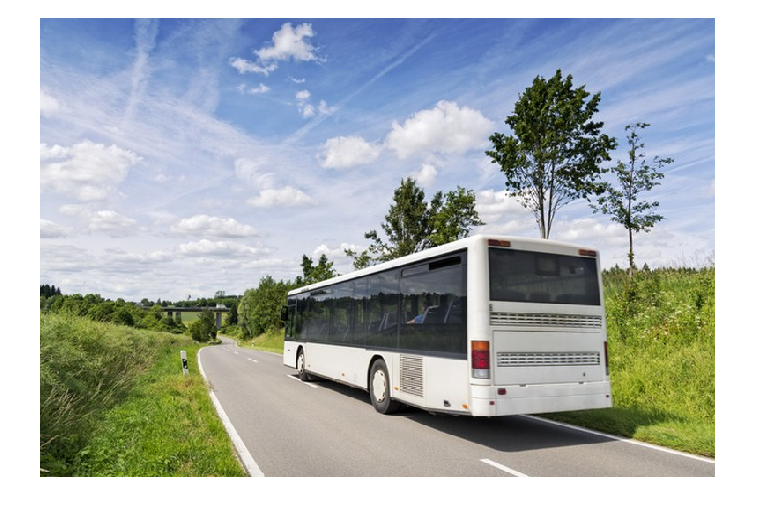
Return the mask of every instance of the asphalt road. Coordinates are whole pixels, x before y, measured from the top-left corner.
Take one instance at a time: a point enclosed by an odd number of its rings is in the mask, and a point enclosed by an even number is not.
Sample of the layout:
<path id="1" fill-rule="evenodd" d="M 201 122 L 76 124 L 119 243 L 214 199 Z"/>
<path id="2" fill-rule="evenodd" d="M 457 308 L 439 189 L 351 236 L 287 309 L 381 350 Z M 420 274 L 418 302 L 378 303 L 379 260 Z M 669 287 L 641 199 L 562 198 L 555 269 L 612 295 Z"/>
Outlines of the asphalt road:
<path id="1" fill-rule="evenodd" d="M 368 476 L 467 477 L 512 476 L 549 477 L 672 477 L 715 476 L 714 461 L 557 424 L 534 417 L 473 418 L 431 414 L 414 408 L 405 408 L 401 413 L 387 416 L 378 414 L 369 403 L 366 392 L 327 381 L 304 383 L 298 380 L 295 371 L 282 365 L 282 355 L 239 348 L 232 342 L 202 349 L 199 355 L 200 365 L 224 414 L 223 418 L 242 450 L 241 457 L 253 476 L 300 477 L 364 477 Z"/>

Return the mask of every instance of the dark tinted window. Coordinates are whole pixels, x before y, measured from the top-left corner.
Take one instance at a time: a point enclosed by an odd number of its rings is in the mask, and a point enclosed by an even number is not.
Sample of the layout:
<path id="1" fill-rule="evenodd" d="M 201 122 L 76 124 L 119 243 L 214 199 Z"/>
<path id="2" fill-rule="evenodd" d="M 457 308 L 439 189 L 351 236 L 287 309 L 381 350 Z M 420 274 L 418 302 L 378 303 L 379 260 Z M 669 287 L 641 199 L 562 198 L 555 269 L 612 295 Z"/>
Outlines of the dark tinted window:
<path id="1" fill-rule="evenodd" d="M 287 300 L 294 315 L 294 334 L 296 340 L 343 344 L 352 346 L 419 351 L 436 355 L 466 355 L 466 276 L 465 251 L 416 265 L 394 269 L 291 297 Z"/>
<path id="2" fill-rule="evenodd" d="M 400 284 L 402 307 L 399 348 L 407 350 L 441 353 L 466 353 L 466 268 L 461 256 L 456 256 L 408 268 L 402 271 Z"/>
<path id="3" fill-rule="evenodd" d="M 568 256 L 499 248 L 489 248 L 490 272 L 490 300 L 498 301 L 545 303 L 557 303 L 591 305 L 600 305 L 600 298 L 596 259 L 591 257 Z"/>

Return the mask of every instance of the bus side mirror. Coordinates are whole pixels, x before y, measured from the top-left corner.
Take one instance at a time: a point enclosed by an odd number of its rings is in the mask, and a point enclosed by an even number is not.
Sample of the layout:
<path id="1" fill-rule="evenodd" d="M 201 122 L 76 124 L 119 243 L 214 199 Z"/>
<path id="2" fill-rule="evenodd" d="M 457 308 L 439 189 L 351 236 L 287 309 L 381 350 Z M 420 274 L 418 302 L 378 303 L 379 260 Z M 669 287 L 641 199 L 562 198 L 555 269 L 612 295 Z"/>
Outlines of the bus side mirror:
<path id="1" fill-rule="evenodd" d="M 288 306 L 284 305 L 286 306 L 282 306 L 281 310 L 281 314 L 280 317 L 281 321 L 286 323 L 288 320 Z"/>

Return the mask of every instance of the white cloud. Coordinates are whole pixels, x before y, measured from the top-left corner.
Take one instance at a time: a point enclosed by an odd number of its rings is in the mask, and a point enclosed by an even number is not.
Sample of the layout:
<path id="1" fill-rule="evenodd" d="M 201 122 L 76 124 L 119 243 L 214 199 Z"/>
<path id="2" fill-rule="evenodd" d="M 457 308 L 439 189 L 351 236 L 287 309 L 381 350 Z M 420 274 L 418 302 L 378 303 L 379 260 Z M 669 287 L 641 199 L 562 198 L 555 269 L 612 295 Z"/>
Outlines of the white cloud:
<path id="1" fill-rule="evenodd" d="M 174 258 L 171 252 L 161 250 L 153 251 L 147 254 L 142 254 L 130 253 L 118 248 L 106 249 L 108 256 L 102 259 L 102 263 L 128 266 L 133 265 L 144 265 L 153 266 L 159 263 L 165 263 L 173 261 Z"/>
<path id="2" fill-rule="evenodd" d="M 42 188 L 69 195 L 81 201 L 95 201 L 105 199 L 126 177 L 130 168 L 143 159 L 131 151 L 122 149 L 115 145 L 107 146 L 86 140 L 69 148 L 57 145 L 49 146 L 45 144 L 40 145 L 41 168 L 40 173 Z"/>
<path id="3" fill-rule="evenodd" d="M 320 100 L 318 107 L 318 111 L 320 115 L 329 115 L 333 113 L 337 110 L 337 107 L 332 107 L 328 106 L 325 100 Z"/>
<path id="4" fill-rule="evenodd" d="M 430 187 L 434 185 L 438 172 L 432 164 L 425 163 L 421 165 L 421 169 L 419 172 L 412 175 L 417 182 L 424 187 Z"/>
<path id="5" fill-rule="evenodd" d="M 299 110 L 303 118 L 309 118 L 315 116 L 315 110 L 313 105 L 309 104 L 299 104 Z"/>
<path id="6" fill-rule="evenodd" d="M 279 189 L 272 189 L 262 190 L 257 197 L 252 198 L 246 202 L 248 205 L 256 208 L 277 207 L 315 206 L 319 203 L 304 192 L 289 186 Z"/>
<path id="7" fill-rule="evenodd" d="M 311 94 L 308 90 L 302 90 L 296 93 L 296 101 L 297 105 L 302 117 L 307 118 L 315 116 L 315 109 L 313 105 L 309 102 Z"/>
<path id="8" fill-rule="evenodd" d="M 53 116 L 61 110 L 61 107 L 59 101 L 53 97 L 42 90 L 40 90 L 40 114 L 45 117 L 49 117 Z"/>
<path id="9" fill-rule="evenodd" d="M 293 28 L 291 23 L 284 23 L 278 32 L 274 32 L 271 45 L 254 51 L 260 61 L 254 62 L 238 57 L 232 57 L 229 61 L 230 65 L 236 69 L 239 74 L 252 73 L 262 74 L 267 76 L 278 68 L 276 61 L 284 61 L 292 59 L 296 61 L 310 61 L 319 59 L 314 48 L 308 40 L 315 35 L 310 24 L 302 24 Z M 260 87 L 252 90 L 258 90 L 257 94 L 263 92 Z M 305 81 L 291 78 L 296 83 Z"/>
<path id="10" fill-rule="evenodd" d="M 267 76 L 277 68 L 277 64 L 271 64 L 263 65 L 240 58 L 231 58 L 229 61 L 231 66 L 237 69 L 239 74 L 244 74 L 249 72 L 262 74 Z"/>
<path id="11" fill-rule="evenodd" d="M 250 226 L 241 223 L 231 218 L 227 219 L 202 215 L 197 215 L 193 217 L 182 219 L 171 226 L 170 231 L 175 234 L 225 238 L 240 238 L 258 236 L 258 232 Z"/>
<path id="12" fill-rule="evenodd" d="M 347 257 L 345 253 L 346 249 L 350 249 L 353 251 L 360 251 L 364 248 L 350 243 L 349 243 L 343 242 L 337 247 L 331 247 L 325 244 L 323 244 L 315 248 L 311 256 L 312 260 L 317 261 L 319 257 L 324 254 L 329 260 L 346 260 Z"/>
<path id="13" fill-rule="evenodd" d="M 333 138 L 327 140 L 322 147 L 321 153 L 319 157 L 321 166 L 327 168 L 343 169 L 362 164 L 367 164 L 375 161 L 379 156 L 382 150 L 382 146 L 373 144 L 367 142 L 360 136 L 341 136 Z"/>
<path id="14" fill-rule="evenodd" d="M 387 147 L 395 152 L 401 160 L 413 155 L 437 153 L 446 154 L 459 154 L 474 149 L 485 148 L 493 124 L 478 111 L 467 107 L 459 107 L 456 103 L 442 100 L 433 109 L 420 111 L 406 120 L 403 126 L 394 121 L 385 142 Z"/>
<path id="15" fill-rule="evenodd" d="M 259 248 L 228 241 L 212 241 L 208 239 L 203 239 L 196 242 L 191 242 L 177 246 L 178 253 L 184 256 L 193 257 L 237 257 L 260 256 L 268 253 L 267 249 Z"/>
<path id="16" fill-rule="evenodd" d="M 302 90 L 296 93 L 296 103 L 299 111 L 304 118 L 309 118 L 314 116 L 317 114 L 324 116 L 330 115 L 335 112 L 337 108 L 328 106 L 325 100 L 320 100 L 318 106 L 314 106 L 310 101 L 311 95 L 310 91 L 306 90 Z"/>
<path id="17" fill-rule="evenodd" d="M 112 237 L 122 237 L 129 236 L 135 233 L 136 227 L 136 221 L 132 219 L 125 217 L 113 210 L 100 210 L 91 216 L 88 228 L 91 231 L 105 233 Z"/>
<path id="18" fill-rule="evenodd" d="M 292 27 L 291 23 L 284 23 L 279 31 L 275 32 L 272 39 L 273 45 L 269 47 L 265 47 L 255 52 L 262 61 L 277 60 L 288 60 L 292 58 L 297 61 L 309 61 L 318 59 L 314 48 L 306 39 L 315 36 L 311 24 L 305 23 L 294 28 Z"/>
<path id="19" fill-rule="evenodd" d="M 52 221 L 44 219 L 40 219 L 40 238 L 62 238 L 68 236 L 69 233 L 69 229 L 59 225 Z"/>
<path id="20" fill-rule="evenodd" d="M 267 157 L 263 156 L 258 158 L 240 158 L 235 161 L 235 171 L 237 178 L 253 185 L 258 188 L 269 188 L 273 187 L 275 179 L 275 174 L 265 169 L 271 165 Z"/>
<path id="21" fill-rule="evenodd" d="M 530 211 L 524 208 L 516 198 L 511 197 L 504 191 L 485 190 L 476 193 L 476 209 L 480 217 L 486 224 L 479 232 L 494 234 L 506 234 L 526 236 L 535 232 L 536 228 L 534 217 Z"/>
<path id="22" fill-rule="evenodd" d="M 237 87 L 241 94 L 254 95 L 266 93 L 270 91 L 270 88 L 262 83 L 261 83 L 256 87 L 249 87 L 243 83 Z"/>

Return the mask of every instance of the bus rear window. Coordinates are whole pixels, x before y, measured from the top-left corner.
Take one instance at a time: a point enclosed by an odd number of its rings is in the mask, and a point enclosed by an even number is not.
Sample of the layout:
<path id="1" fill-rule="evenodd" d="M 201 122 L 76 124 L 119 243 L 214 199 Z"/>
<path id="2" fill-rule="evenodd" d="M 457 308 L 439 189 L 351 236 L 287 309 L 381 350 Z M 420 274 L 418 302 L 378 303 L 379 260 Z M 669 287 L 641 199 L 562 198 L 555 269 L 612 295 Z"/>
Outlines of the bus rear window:
<path id="1" fill-rule="evenodd" d="M 567 256 L 546 253 L 489 247 L 490 300 L 495 301 L 592 305 L 601 305 L 596 260 L 592 257 Z"/>

